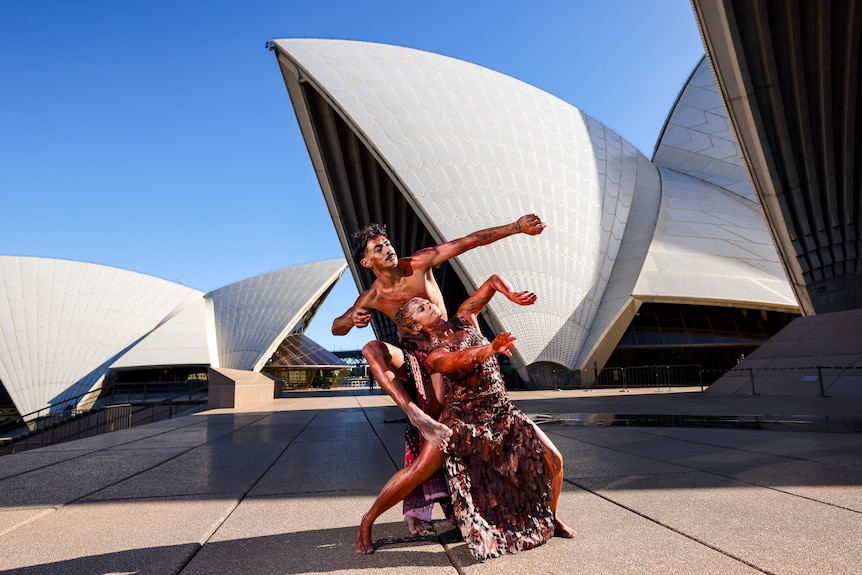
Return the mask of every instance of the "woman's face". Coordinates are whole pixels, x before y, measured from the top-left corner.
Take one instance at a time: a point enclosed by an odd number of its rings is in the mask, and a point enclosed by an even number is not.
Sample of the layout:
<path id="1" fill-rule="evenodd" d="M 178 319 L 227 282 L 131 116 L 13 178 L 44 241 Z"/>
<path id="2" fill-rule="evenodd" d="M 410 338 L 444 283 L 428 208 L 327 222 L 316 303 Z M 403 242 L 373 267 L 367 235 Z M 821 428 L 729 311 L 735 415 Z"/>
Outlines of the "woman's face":
<path id="1" fill-rule="evenodd" d="M 424 298 L 414 298 L 410 303 L 410 316 L 415 324 L 425 327 L 432 327 L 438 324 L 442 316 L 440 309 L 435 304 Z"/>

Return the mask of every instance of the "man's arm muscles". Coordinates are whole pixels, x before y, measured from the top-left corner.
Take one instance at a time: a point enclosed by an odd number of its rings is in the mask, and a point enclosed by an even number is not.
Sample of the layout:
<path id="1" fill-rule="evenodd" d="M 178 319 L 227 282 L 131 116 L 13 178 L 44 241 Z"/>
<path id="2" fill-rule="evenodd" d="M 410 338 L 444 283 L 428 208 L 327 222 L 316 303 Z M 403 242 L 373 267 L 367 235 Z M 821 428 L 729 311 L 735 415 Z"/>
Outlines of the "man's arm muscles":
<path id="1" fill-rule="evenodd" d="M 337 336 L 346 335 L 353 326 L 352 316 L 354 308 L 352 306 L 343 314 L 335 319 L 333 322 L 331 330 L 332 334 Z"/>
<path id="2" fill-rule="evenodd" d="M 333 322 L 331 330 L 332 334 L 338 336 L 347 334 L 354 326 L 359 328 L 366 327 L 370 321 L 371 317 L 370 311 L 366 307 L 368 300 L 368 289 L 357 298 L 353 306 L 340 316 L 336 318 Z"/>
<path id="3" fill-rule="evenodd" d="M 481 230 L 472 233 L 467 236 L 428 248 L 420 250 L 411 256 L 411 260 L 419 267 L 428 268 L 436 266 L 473 248 L 489 244 L 517 233 L 525 233 L 533 236 L 541 233 L 545 226 L 539 217 L 533 214 L 528 214 L 520 218 L 515 222 Z"/>

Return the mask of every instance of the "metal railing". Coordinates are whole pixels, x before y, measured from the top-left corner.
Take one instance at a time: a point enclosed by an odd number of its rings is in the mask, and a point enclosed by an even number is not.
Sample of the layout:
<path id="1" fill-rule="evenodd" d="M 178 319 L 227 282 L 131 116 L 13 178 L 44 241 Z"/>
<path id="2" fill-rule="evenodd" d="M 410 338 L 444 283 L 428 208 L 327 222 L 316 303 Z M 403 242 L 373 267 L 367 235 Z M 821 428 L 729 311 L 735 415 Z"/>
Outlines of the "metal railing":
<path id="1" fill-rule="evenodd" d="M 698 386 L 703 390 L 704 386 L 703 371 L 699 364 L 685 364 L 683 365 L 654 365 L 627 367 L 606 367 L 599 372 L 593 387 L 598 388 L 619 388 L 624 391 L 633 388 L 647 388 L 654 387 L 658 389 L 675 387 Z"/>
<path id="2" fill-rule="evenodd" d="M 45 416 L 33 422 L 27 437 L 22 437 L 20 441 L 34 438 L 33 447 L 39 447 L 82 438 L 131 427 L 132 415 L 132 404 L 120 404 L 110 405 L 92 410 L 70 410 Z"/>
<path id="3" fill-rule="evenodd" d="M 56 406 L 47 407 L 14 419 L 0 426 L 0 434 L 7 435 L 0 446 L 0 455 L 7 454 L 88 437 L 170 418 L 179 413 L 198 409 L 206 403 L 208 383 L 202 382 L 181 392 L 155 402 L 144 404 L 121 403 L 86 409 L 65 409 L 51 412 Z M 61 405 L 93 404 L 103 389 L 99 388 L 81 395 L 64 399 Z"/>
<path id="4" fill-rule="evenodd" d="M 190 400 L 203 382 L 194 381 L 198 385 L 193 385 L 191 381 L 187 382 L 143 382 L 111 386 L 109 394 L 99 398 L 99 400 L 114 403 L 151 404 L 167 398 L 178 398 L 188 393 Z"/>
<path id="5" fill-rule="evenodd" d="M 799 367 L 745 367 L 744 361 L 733 368 L 726 373 L 747 377 L 751 395 L 759 395 L 757 388 L 757 380 L 792 375 L 795 379 L 798 375 L 800 383 L 810 383 L 812 389 L 818 391 L 820 397 L 827 397 L 826 392 L 825 377 L 831 376 L 836 379 L 850 372 L 854 377 L 862 376 L 862 371 L 862 366 L 820 366 L 822 365 Z"/>

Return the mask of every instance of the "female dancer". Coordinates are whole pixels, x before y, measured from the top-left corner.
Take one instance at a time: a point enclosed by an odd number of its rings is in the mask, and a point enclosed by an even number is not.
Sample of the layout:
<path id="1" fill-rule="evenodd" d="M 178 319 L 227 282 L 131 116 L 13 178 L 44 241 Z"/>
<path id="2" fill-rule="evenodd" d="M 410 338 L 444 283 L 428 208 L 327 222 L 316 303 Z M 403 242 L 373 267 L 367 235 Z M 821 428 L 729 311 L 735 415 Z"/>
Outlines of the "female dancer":
<path id="1" fill-rule="evenodd" d="M 498 290 L 515 303 L 528 306 L 536 301 L 536 295 L 530 291 L 516 292 L 506 280 L 495 274 L 465 301 L 451 320 L 444 320 L 438 307 L 425 298 L 414 298 L 403 306 L 395 318 L 400 324 L 426 337 L 427 362 L 431 369 L 444 374 L 445 400 L 440 421 L 454 431 L 445 450 L 445 462 L 457 522 L 472 554 L 480 560 L 535 547 L 553 536 L 573 537 L 575 532 L 555 517 L 563 475 L 561 455 L 546 434 L 509 401 L 495 353 L 511 356 L 515 338 L 509 333 L 501 333 L 491 343 L 478 331 L 478 314 Z M 396 473 L 384 487 L 371 510 L 363 519 L 357 543 L 358 552 L 371 552 L 370 527 L 376 517 L 393 504 L 393 500 L 421 480 L 423 473 L 439 464 L 440 451 L 426 449 L 413 465 Z"/>

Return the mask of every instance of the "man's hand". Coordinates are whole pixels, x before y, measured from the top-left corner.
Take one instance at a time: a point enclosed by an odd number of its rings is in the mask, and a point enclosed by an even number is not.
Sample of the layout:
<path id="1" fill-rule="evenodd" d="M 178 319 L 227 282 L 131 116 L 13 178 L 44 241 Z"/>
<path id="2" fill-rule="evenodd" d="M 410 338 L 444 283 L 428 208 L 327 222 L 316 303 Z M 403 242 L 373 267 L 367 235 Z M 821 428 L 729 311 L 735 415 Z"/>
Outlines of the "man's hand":
<path id="1" fill-rule="evenodd" d="M 546 226 L 538 216 L 534 214 L 529 214 L 519 218 L 515 224 L 518 232 L 524 233 L 530 235 L 538 235 L 544 230 Z"/>
<path id="2" fill-rule="evenodd" d="M 351 318 L 354 327 L 361 328 L 367 327 L 371 320 L 371 312 L 364 308 L 357 308 L 352 311 Z"/>

